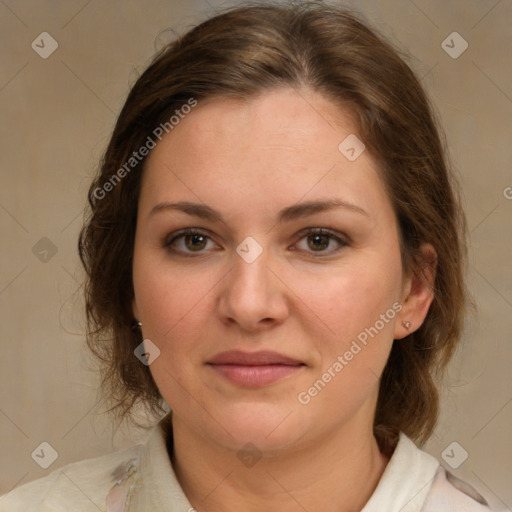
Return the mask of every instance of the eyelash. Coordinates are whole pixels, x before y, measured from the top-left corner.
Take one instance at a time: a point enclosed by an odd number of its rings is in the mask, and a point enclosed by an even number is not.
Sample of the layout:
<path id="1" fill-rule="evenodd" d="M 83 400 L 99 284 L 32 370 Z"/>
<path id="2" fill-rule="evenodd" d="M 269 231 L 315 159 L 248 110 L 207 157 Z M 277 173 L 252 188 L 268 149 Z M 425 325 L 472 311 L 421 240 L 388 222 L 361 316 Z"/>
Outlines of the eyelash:
<path id="1" fill-rule="evenodd" d="M 329 251 L 307 251 L 315 257 L 323 257 L 330 256 L 338 252 L 343 248 L 349 245 L 349 241 L 341 237 L 331 230 L 324 228 L 308 228 L 299 232 L 300 240 L 309 236 L 321 235 L 326 236 L 331 240 L 335 240 L 339 245 L 337 249 Z M 204 252 L 203 250 L 199 251 L 183 251 L 172 248 L 172 245 L 179 239 L 189 236 L 199 235 L 211 240 L 211 238 L 206 232 L 196 228 L 188 228 L 169 235 L 164 241 L 162 246 L 173 253 L 187 257 L 194 257 L 194 252 L 198 255 Z"/>

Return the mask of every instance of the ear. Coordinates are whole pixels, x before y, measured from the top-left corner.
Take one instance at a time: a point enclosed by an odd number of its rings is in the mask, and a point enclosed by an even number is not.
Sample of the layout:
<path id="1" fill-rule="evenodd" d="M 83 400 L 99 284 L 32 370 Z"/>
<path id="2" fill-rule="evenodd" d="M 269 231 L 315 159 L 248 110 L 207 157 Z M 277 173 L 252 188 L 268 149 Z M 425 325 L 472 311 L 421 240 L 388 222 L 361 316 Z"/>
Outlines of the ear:
<path id="1" fill-rule="evenodd" d="M 425 243 L 420 247 L 413 267 L 409 275 L 405 278 L 401 303 L 402 307 L 395 326 L 394 339 L 402 339 L 418 329 L 422 324 L 427 314 L 434 297 L 434 286 L 437 262 L 437 253 L 432 245 Z M 410 323 L 410 327 L 406 328 L 402 322 L 406 322 Z"/>

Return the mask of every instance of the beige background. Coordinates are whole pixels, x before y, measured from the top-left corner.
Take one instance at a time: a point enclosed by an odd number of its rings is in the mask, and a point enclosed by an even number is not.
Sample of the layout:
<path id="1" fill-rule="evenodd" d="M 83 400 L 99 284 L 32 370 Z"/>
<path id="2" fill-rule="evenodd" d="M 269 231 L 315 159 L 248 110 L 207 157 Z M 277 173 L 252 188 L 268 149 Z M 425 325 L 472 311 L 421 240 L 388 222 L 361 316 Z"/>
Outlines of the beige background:
<path id="1" fill-rule="evenodd" d="M 175 1 L 68 0 L 38 1 L 6 0 L 0 2 L 0 31 L 3 50 L 0 55 L 1 160 L 0 223 L 2 242 L 0 279 L 1 343 L 0 435 L 1 439 L 0 494 L 69 462 L 106 453 L 145 438 L 144 430 L 125 430 L 113 435 L 108 418 L 94 411 L 98 382 L 84 349 L 83 324 L 79 286 L 81 274 L 76 247 L 88 183 L 131 84 L 155 50 L 172 36 L 172 30 L 180 32 L 213 13 L 221 3 L 213 0 Z M 511 228 L 512 210 L 512 128 L 512 2 L 508 0 L 365 0 L 351 4 L 411 57 L 411 66 L 418 72 L 431 95 L 444 122 L 455 165 L 460 170 L 471 233 L 471 287 L 479 307 L 478 319 L 469 325 L 464 344 L 450 368 L 450 387 L 444 393 L 442 417 L 436 433 L 425 449 L 438 458 L 449 444 L 456 440 L 468 453 L 468 458 L 454 473 L 472 483 L 495 506 L 510 509 L 512 502 L 512 393 L 511 379 L 512 352 L 511 325 L 512 309 Z M 30 455 L 42 441 L 48 442 L 58 451 L 58 459 L 46 470 L 40 469 Z M 30 46 L 42 31 L 48 32 L 60 45 L 53 54 L 44 60 Z M 440 45 L 455 30 L 470 44 L 461 56 L 453 60 Z M 51 240 L 58 252 L 43 263 L 32 250 L 35 244 L 44 236 Z"/>

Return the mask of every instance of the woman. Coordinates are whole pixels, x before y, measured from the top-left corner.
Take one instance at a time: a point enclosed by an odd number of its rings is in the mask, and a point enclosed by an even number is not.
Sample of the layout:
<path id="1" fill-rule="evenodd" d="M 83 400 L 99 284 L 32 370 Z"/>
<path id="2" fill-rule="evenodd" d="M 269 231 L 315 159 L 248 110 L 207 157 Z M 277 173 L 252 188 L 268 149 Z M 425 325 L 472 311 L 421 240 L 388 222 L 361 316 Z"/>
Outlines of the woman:
<path id="1" fill-rule="evenodd" d="M 256 6 L 237 8 L 206 21 L 163 50 L 134 85 L 120 115 L 98 175 L 90 189 L 91 216 L 81 232 L 79 249 L 87 274 L 88 345 L 103 361 L 103 383 L 120 417 L 128 416 L 137 403 L 156 415 L 170 408 L 145 444 L 70 465 L 13 491 L 0 500 L 0 510 L 215 511 L 418 511 L 489 510 L 482 495 L 447 472 L 438 461 L 418 448 L 432 433 L 439 410 L 436 382 L 459 341 L 468 298 L 464 282 L 465 222 L 429 103 L 418 80 L 392 47 L 352 15 L 340 9 L 309 3 L 294 7 Z"/>

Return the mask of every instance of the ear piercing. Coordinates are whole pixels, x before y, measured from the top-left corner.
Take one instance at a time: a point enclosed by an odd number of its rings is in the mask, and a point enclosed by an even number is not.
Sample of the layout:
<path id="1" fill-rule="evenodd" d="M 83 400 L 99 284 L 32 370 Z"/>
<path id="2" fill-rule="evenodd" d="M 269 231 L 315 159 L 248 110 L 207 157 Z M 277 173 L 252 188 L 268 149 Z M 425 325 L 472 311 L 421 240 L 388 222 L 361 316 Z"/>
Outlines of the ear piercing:
<path id="1" fill-rule="evenodd" d="M 402 321 L 402 323 L 403 327 L 407 330 L 409 330 L 411 326 L 411 323 L 408 321 Z"/>
<path id="2" fill-rule="evenodd" d="M 142 327 L 142 323 L 139 321 L 138 320 L 137 325 L 140 329 Z"/>

